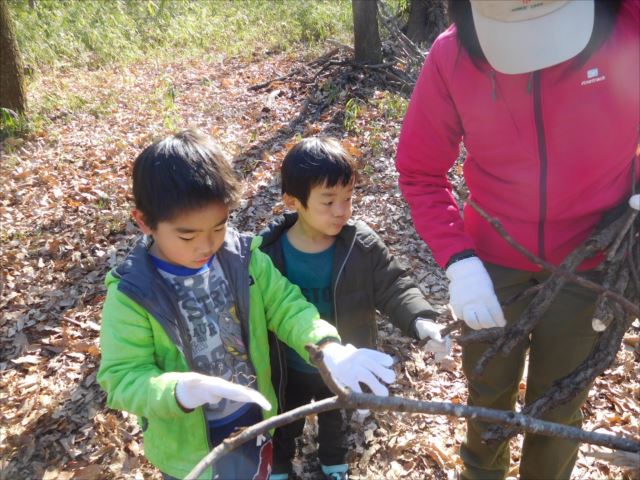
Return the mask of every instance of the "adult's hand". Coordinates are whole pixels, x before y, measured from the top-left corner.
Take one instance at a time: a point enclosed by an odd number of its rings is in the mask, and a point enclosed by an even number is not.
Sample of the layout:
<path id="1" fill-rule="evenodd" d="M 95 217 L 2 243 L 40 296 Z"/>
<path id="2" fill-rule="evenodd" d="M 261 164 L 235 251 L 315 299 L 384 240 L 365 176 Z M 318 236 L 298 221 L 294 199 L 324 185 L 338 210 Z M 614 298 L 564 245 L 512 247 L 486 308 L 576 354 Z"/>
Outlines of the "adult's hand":
<path id="1" fill-rule="evenodd" d="M 640 210 L 640 194 L 636 194 L 636 195 L 631 196 L 629 200 L 629 205 L 633 208 L 637 210 Z"/>
<path id="2" fill-rule="evenodd" d="M 185 372 L 179 379 L 176 386 L 176 398 L 180 405 L 187 409 L 193 409 L 207 403 L 217 403 L 223 398 L 229 399 L 239 402 L 251 402 L 256 403 L 261 406 L 264 410 L 271 410 L 271 403 L 258 391 L 248 387 L 230 382 L 219 377 L 209 376 L 193 372 Z"/>
<path id="3" fill-rule="evenodd" d="M 481 260 L 477 257 L 470 257 L 455 262 L 446 269 L 446 274 L 450 282 L 449 286 L 450 304 L 456 316 L 464 320 L 469 327 L 475 330 L 494 327 L 504 327 L 506 323 L 503 312 L 495 293 L 492 281 Z"/>

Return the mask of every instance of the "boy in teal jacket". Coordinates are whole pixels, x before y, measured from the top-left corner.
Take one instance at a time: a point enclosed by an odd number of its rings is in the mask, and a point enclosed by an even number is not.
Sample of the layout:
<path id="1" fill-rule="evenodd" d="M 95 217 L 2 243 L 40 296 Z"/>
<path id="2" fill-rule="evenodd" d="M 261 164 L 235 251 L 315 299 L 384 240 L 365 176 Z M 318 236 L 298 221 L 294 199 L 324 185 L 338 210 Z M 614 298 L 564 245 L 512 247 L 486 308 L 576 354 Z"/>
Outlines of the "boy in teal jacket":
<path id="1" fill-rule="evenodd" d="M 299 287 L 307 299 L 316 306 L 323 318 L 335 325 L 343 340 L 358 347 L 375 348 L 377 336 L 376 309 L 387 314 L 392 322 L 410 336 L 421 339 L 430 338 L 426 347 L 439 357 L 448 354 L 451 339 L 441 339 L 440 326 L 430 320 L 436 317 L 435 311 L 406 271 L 394 258 L 380 237 L 362 221 L 351 222 L 352 199 L 357 173 L 357 164 L 335 138 L 309 137 L 296 144 L 286 155 L 281 168 L 282 193 L 285 206 L 294 212 L 274 220 L 262 234 L 261 250 L 268 254 L 276 267 L 293 283 Z M 317 370 L 309 365 L 291 348 L 279 348 L 279 342 L 274 342 L 273 352 L 280 356 L 271 362 L 285 365 L 284 376 L 274 377 L 281 409 L 288 411 L 307 403 L 313 398 L 319 400 L 333 395 L 323 383 Z M 318 414 L 318 455 L 326 480 L 348 480 L 344 427 L 341 412 L 334 410 Z M 289 478 L 296 449 L 295 439 L 302 434 L 304 423 L 303 419 L 277 429 L 274 438 L 274 465 L 271 480 L 285 480 Z"/>
<path id="2" fill-rule="evenodd" d="M 267 338 L 269 330 L 308 361 L 304 345 L 311 342 L 322 346 L 328 368 L 338 383 L 357 390 L 361 381 L 380 395 L 388 392 L 378 378 L 388 383 L 394 380 L 390 356 L 370 350 L 340 346 L 336 329 L 320 318 L 315 308 L 276 270 L 268 256 L 257 250 L 262 239 L 240 234 L 227 225 L 229 213 L 240 197 L 240 185 L 219 147 L 208 137 L 196 131 L 186 131 L 148 146 L 135 161 L 133 170 L 134 218 L 145 236 L 121 264 L 106 276 L 108 291 L 104 306 L 100 339 L 103 354 L 97 380 L 107 393 L 107 406 L 136 414 L 144 432 L 144 455 L 169 478 L 183 478 L 213 448 L 238 427 L 248 426 L 275 414 L 275 399 Z M 225 457 L 201 478 L 267 478 L 271 469 L 271 440 L 248 443 Z"/>

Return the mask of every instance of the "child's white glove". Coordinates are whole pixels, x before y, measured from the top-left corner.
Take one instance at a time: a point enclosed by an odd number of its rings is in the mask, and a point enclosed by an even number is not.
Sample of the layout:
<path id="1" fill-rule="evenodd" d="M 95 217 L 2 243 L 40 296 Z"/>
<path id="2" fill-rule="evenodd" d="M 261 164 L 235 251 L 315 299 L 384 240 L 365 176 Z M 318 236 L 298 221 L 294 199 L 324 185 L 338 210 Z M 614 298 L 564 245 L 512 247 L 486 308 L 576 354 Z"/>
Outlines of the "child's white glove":
<path id="1" fill-rule="evenodd" d="M 418 317 L 415 322 L 416 331 L 420 340 L 427 338 L 431 338 L 425 345 L 426 350 L 434 353 L 435 362 L 440 362 L 442 359 L 450 354 L 452 342 L 450 336 L 446 336 L 442 339 L 440 332 L 443 327 L 433 322 L 420 317 Z"/>
<path id="2" fill-rule="evenodd" d="M 207 403 L 211 403 L 215 404 L 224 398 L 240 402 L 251 402 L 256 403 L 261 406 L 264 410 L 271 410 L 271 403 L 259 392 L 246 386 L 236 384 L 218 377 L 204 375 L 194 372 L 186 372 L 180 376 L 176 386 L 175 393 L 177 401 L 186 409 L 193 409 Z"/>
<path id="3" fill-rule="evenodd" d="M 450 304 L 456 316 L 464 320 L 469 327 L 475 330 L 494 327 L 504 327 L 506 323 L 503 312 L 495 293 L 492 281 L 481 260 L 477 257 L 470 257 L 455 262 L 446 269 L 446 274 L 450 282 L 449 286 Z"/>
<path id="4" fill-rule="evenodd" d="M 629 202 L 630 207 L 636 209 L 636 210 L 640 210 L 640 194 L 637 194 L 630 197 Z"/>
<path id="5" fill-rule="evenodd" d="M 362 393 L 359 383 L 367 385 L 375 395 L 388 396 L 388 389 L 377 378 L 388 384 L 395 381 L 395 372 L 389 368 L 393 363 L 392 357 L 381 352 L 365 348 L 357 349 L 351 344 L 344 346 L 338 343 L 332 342 L 322 348 L 325 363 L 334 380 L 341 386 L 350 388 L 353 392 Z"/>

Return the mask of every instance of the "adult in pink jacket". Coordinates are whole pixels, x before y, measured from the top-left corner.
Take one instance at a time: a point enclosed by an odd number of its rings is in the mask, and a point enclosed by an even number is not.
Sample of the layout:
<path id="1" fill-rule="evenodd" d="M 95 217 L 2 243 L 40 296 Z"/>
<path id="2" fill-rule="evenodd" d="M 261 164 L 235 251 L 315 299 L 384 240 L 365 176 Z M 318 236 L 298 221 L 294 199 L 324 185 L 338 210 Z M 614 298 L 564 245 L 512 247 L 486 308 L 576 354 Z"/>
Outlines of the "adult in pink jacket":
<path id="1" fill-rule="evenodd" d="M 462 169 L 472 199 L 500 222 L 514 239 L 540 257 L 556 265 L 587 238 L 603 213 L 629 198 L 640 176 L 637 153 L 640 121 L 640 0 L 449 0 L 449 10 L 453 23 L 433 44 L 416 85 L 404 122 L 397 153 L 400 188 L 409 204 L 416 229 L 430 247 L 437 262 L 446 270 L 452 308 L 471 330 L 499 326 L 517 320 L 529 301 L 525 299 L 503 309 L 499 302 L 542 281 L 550 276 L 513 248 L 468 204 L 461 216 L 447 176 L 458 155 L 461 139 L 467 152 Z M 469 404 L 513 410 L 527 354 L 529 358 L 526 401 L 533 401 L 557 379 L 571 372 L 589 353 L 598 335 L 590 326 L 596 296 L 574 284 L 566 286 L 531 334 L 531 340 L 515 348 L 509 356 L 492 360 L 482 378 L 474 378 L 470 372 L 488 345 L 473 345 L 463 348 L 463 366 L 469 381 Z M 521 478 L 570 478 L 579 445 L 572 441 L 526 434 L 520 464 Z M 488 425 L 469 420 L 466 440 L 460 450 L 465 466 L 462 478 L 504 478 L 509 466 L 509 444 L 484 444 L 480 437 Z M 547 419 L 580 426 L 580 408 L 587 396 L 587 389 L 575 399 L 545 415 Z M 598 255 L 580 266 L 585 276 L 597 278 Z M 636 194 L 629 203 L 638 208 L 639 198 Z"/>

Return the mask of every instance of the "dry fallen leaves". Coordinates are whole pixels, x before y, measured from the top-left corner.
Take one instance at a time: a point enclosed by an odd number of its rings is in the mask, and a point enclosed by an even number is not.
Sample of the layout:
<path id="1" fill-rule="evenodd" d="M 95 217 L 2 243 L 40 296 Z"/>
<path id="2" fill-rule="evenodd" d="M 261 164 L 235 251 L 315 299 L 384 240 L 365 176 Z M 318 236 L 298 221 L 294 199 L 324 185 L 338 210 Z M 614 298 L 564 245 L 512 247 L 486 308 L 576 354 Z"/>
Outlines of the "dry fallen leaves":
<path id="1" fill-rule="evenodd" d="M 50 111 L 50 124 L 27 139 L 11 139 L 3 144 L 3 194 L 0 199 L 2 282 L 0 329 L 0 439 L 0 470 L 6 478 L 76 479 L 113 478 L 160 478 L 158 472 L 143 459 L 140 429 L 131 415 L 105 409 L 104 394 L 94 380 L 99 359 L 98 338 L 104 276 L 129 250 L 136 230 L 129 220 L 130 199 L 129 172 L 132 159 L 149 142 L 167 133 L 168 119 L 207 130 L 225 147 L 245 181 L 245 198 L 232 220 L 240 228 L 256 232 L 283 209 L 279 196 L 277 172 L 280 160 L 300 135 L 338 135 L 364 170 L 355 200 L 355 215 L 373 226 L 407 267 L 433 303 L 441 308 L 446 301 L 446 282 L 414 230 L 408 210 L 398 191 L 393 159 L 400 119 L 387 117 L 374 106 L 385 94 L 375 80 L 355 75 L 332 103 L 309 123 L 297 115 L 327 101 L 328 93 L 309 84 L 282 81 L 253 93 L 248 87 L 304 66 L 303 59 L 280 54 L 246 63 L 222 57 L 178 61 L 164 66 L 152 61 L 94 71 L 69 70 L 37 79 L 30 89 L 33 105 L 54 91 L 88 100 L 78 111 Z M 351 422 L 350 459 L 352 478 L 450 478 L 461 463 L 456 449 L 464 437 L 464 422 L 441 417 L 386 413 Z M 392 392 L 408 397 L 465 403 L 466 389 L 458 350 L 439 367 L 409 339 L 381 319 L 381 346 L 397 358 L 398 380 Z M 624 341 L 628 349 L 620 353 L 615 367 L 598 379 L 585 408 L 587 429 L 602 427 L 619 434 L 638 435 L 640 389 L 638 385 L 638 329 Z M 628 471 L 602 453 L 587 452 L 589 456 L 581 456 L 574 472 L 574 478 L 630 477 Z M 302 461 L 295 462 L 296 471 L 306 478 L 319 478 L 312 423 L 306 432 Z M 349 94 L 356 92 L 372 102 L 363 104 L 351 134 L 344 133 L 342 121 Z M 168 81 L 176 94 L 176 112 L 167 112 L 162 98 Z M 513 440 L 513 473 L 517 472 L 518 440 Z"/>

